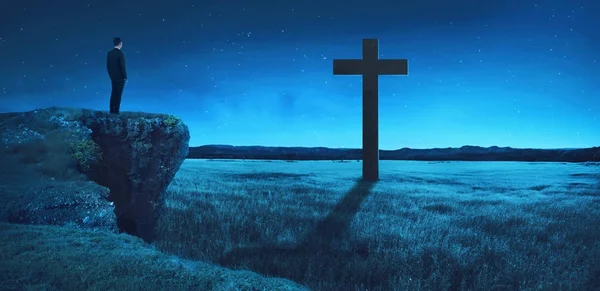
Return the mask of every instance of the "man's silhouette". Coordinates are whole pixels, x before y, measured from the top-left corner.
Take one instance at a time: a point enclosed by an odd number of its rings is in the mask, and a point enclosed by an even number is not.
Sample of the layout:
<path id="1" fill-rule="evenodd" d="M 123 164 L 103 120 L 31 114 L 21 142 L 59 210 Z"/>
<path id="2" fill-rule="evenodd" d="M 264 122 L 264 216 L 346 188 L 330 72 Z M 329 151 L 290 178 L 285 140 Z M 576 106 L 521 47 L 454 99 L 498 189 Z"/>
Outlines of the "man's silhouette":
<path id="1" fill-rule="evenodd" d="M 107 70 L 112 84 L 112 88 L 110 100 L 110 113 L 119 114 L 122 94 L 127 77 L 124 53 L 121 51 L 122 45 L 122 40 L 118 37 L 113 39 L 114 48 L 108 53 L 107 58 Z"/>

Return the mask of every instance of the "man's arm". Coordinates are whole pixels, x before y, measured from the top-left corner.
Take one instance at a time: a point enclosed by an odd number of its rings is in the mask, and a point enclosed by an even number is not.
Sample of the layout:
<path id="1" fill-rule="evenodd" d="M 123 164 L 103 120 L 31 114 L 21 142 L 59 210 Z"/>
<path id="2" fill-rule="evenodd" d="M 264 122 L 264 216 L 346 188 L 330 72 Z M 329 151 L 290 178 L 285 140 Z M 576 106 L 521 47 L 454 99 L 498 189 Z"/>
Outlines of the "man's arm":
<path id="1" fill-rule="evenodd" d="M 111 70 L 110 69 L 110 57 L 111 56 L 107 55 L 106 66 L 107 71 L 110 77 Z"/>
<path id="2" fill-rule="evenodd" d="M 120 56 L 119 61 L 122 75 L 125 80 L 127 79 L 127 74 L 126 69 L 125 58 L 123 53 L 121 53 Z"/>

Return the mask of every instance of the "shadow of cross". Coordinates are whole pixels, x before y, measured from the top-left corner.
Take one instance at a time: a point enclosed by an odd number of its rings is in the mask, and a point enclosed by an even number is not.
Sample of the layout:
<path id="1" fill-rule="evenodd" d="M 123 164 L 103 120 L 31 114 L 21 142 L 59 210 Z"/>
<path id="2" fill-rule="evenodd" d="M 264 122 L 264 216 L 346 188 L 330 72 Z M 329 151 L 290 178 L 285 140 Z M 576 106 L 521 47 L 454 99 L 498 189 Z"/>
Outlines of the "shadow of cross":
<path id="1" fill-rule="evenodd" d="M 379 151 L 378 116 L 378 75 L 408 75 L 408 61 L 405 59 L 379 59 L 378 43 L 378 39 L 363 39 L 362 50 L 362 59 L 337 59 L 333 60 L 333 75 L 362 75 L 363 100 L 362 104 L 363 114 L 362 150 L 363 162 L 363 179 L 369 181 L 376 181 L 379 177 Z"/>
<path id="2" fill-rule="evenodd" d="M 336 246 L 341 244 L 350 229 L 352 221 L 360 209 L 363 202 L 371 193 L 373 188 L 377 182 L 371 181 L 358 180 L 355 184 L 326 216 L 317 223 L 314 229 L 305 234 L 303 238 L 298 243 L 257 245 L 238 248 L 229 251 L 219 258 L 218 263 L 223 266 L 236 269 L 242 267 L 264 275 L 286 278 L 305 285 L 307 276 L 325 277 L 320 272 L 324 273 L 343 269 L 354 260 L 359 259 L 364 260 L 369 254 L 368 247 L 361 246 L 347 250 L 340 249 Z"/>

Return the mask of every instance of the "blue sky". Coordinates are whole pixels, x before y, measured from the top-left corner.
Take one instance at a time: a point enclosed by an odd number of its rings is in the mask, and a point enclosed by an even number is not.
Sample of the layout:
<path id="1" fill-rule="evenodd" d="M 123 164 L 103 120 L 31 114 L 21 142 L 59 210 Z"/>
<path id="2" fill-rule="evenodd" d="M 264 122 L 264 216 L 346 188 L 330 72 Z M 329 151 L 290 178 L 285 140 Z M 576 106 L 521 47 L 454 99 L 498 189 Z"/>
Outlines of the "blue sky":
<path id="1" fill-rule="evenodd" d="M 155 2 L 141 1 L 83 1 L 65 0 L 65 5 L 35 4 L 31 1 L 2 3 L 0 9 L 10 13 L 0 21 L 0 52 L 4 56 L 0 61 L 0 112 L 21 111 L 52 106 L 68 106 L 108 110 L 110 86 L 104 63 L 114 35 L 123 38 L 129 77 L 123 95 L 122 110 L 170 113 L 180 116 L 190 128 L 192 146 L 211 144 L 293 146 L 361 147 L 361 76 L 333 76 L 332 60 L 336 58 L 361 58 L 361 38 L 379 38 L 380 58 L 405 58 L 409 60 L 409 76 L 380 76 L 380 145 L 381 149 L 448 147 L 467 145 L 547 148 L 600 146 L 600 34 L 599 5 L 590 0 L 536 2 L 508 0 L 497 3 L 468 0 L 448 2 L 439 0 L 411 1 L 302 1 L 200 1 Z"/>

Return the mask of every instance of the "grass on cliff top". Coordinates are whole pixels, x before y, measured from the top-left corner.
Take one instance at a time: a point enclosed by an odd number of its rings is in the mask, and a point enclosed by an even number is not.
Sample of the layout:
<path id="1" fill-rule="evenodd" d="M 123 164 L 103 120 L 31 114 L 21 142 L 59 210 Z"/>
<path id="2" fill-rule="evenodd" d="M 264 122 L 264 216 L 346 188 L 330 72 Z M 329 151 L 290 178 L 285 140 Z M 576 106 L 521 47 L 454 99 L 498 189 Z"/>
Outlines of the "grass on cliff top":
<path id="1" fill-rule="evenodd" d="M 0 113 L 0 123 L 3 121 L 23 123 L 24 125 L 35 124 L 40 125 L 40 122 L 47 122 L 52 116 L 62 118 L 68 121 L 77 120 L 81 118 L 84 114 L 95 113 L 99 116 L 117 116 L 123 118 L 138 118 L 142 117 L 149 118 L 153 118 L 157 117 L 162 118 L 177 117 L 173 115 L 161 113 L 142 112 L 130 111 L 124 111 L 117 115 L 113 115 L 105 110 L 95 110 L 83 108 L 63 107 L 51 107 L 47 108 L 42 108 L 24 112 L 16 112 Z"/>
<path id="2" fill-rule="evenodd" d="M 139 239 L 126 235 L 119 235 L 103 232 L 83 231 L 53 226 L 31 226 L 0 223 L 0 282 L 2 290 L 303 290 L 284 280 L 268 280 L 249 272 L 235 272 L 213 265 L 182 260 L 176 257 L 166 255 L 150 247 Z"/>
<path id="3" fill-rule="evenodd" d="M 232 268 L 248 269 L 265 275 L 288 278 L 317 290 L 600 290 L 600 280 L 600 166 L 591 164 L 476 162 L 449 162 L 445 163 L 381 161 L 381 181 L 373 184 L 357 182 L 361 163 L 232 161 L 186 160 L 168 190 L 167 210 L 161 223 L 162 240 L 157 243 L 158 248 L 189 258 L 213 261 Z"/>
<path id="4" fill-rule="evenodd" d="M 0 158 L 3 162 L 0 167 L 15 164 L 19 164 L 40 173 L 49 178 L 61 180 L 79 180 L 84 178 L 77 167 L 88 168 L 88 160 L 92 158 L 97 159 L 102 158 L 94 156 L 90 157 L 85 156 L 92 153 L 93 141 L 74 137 L 72 129 L 64 129 L 56 122 L 48 121 L 53 116 L 71 116 L 81 114 L 82 109 L 64 108 L 53 108 L 28 112 L 24 115 L 12 113 L 3 115 L 11 117 L 2 119 L 0 115 L 0 129 L 4 130 L 0 137 L 12 140 L 5 145 L 4 141 L 0 139 Z M 162 117 L 162 121 L 165 126 L 177 126 L 181 121 L 177 116 L 136 112 L 125 112 L 120 115 L 124 118 L 149 117 Z M 99 148 L 94 154 L 102 154 Z M 109 115 L 106 111 L 100 114 Z"/>

